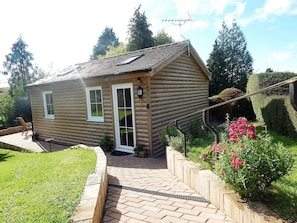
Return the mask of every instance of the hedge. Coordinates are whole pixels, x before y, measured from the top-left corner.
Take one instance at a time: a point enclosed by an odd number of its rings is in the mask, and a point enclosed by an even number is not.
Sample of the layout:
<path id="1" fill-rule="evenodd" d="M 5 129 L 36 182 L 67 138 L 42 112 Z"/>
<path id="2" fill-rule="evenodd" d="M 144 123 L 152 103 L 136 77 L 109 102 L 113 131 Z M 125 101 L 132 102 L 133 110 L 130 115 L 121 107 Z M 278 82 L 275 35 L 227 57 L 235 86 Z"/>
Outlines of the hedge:
<path id="1" fill-rule="evenodd" d="M 280 134 L 294 138 L 297 137 L 297 112 L 293 108 L 290 102 L 289 93 L 289 85 L 284 85 L 284 86 L 260 93 L 253 96 L 251 98 L 252 105 L 257 118 L 260 121 L 264 121 L 269 129 L 277 132 Z M 247 92 L 251 93 L 277 83 L 297 76 L 297 74 L 293 73 L 285 72 L 273 72 L 267 73 L 254 74 L 250 76 L 247 85 Z"/>

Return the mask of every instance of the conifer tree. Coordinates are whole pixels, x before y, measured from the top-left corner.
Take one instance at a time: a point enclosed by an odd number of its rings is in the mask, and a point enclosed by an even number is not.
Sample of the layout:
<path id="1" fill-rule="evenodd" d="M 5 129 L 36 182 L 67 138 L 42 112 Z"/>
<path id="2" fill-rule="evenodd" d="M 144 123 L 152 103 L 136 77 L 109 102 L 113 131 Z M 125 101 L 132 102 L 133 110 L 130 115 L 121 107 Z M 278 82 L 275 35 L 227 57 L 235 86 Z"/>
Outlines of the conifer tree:
<path id="1" fill-rule="evenodd" d="M 212 79 L 210 82 L 210 95 L 215 95 L 217 94 L 226 88 L 234 87 L 239 89 L 244 92 L 246 91 L 246 86 L 248 77 L 253 71 L 253 61 L 252 57 L 247 49 L 247 42 L 245 38 L 238 25 L 233 21 L 232 27 L 228 28 L 224 21 L 222 25 L 222 29 L 219 31 L 219 35 L 214 44 L 213 49 L 207 62 L 207 66 L 212 74 Z"/>
<path id="2" fill-rule="evenodd" d="M 132 51 L 149 47 L 154 46 L 154 42 L 153 35 L 152 31 L 149 29 L 150 25 L 147 21 L 147 17 L 145 16 L 145 12 L 141 13 L 140 12 L 141 5 L 139 5 L 139 6 L 135 11 L 133 16 L 130 20 L 128 27 L 128 40 L 127 49 L 128 51 Z"/>
<path id="3" fill-rule="evenodd" d="M 26 84 L 31 83 L 34 79 L 35 81 L 34 75 L 35 73 L 34 68 L 32 64 L 33 58 L 33 54 L 29 52 L 26 50 L 27 46 L 27 45 L 23 40 L 21 35 L 17 40 L 17 42 L 13 44 L 11 50 L 12 52 L 5 56 L 6 60 L 3 64 L 5 71 L 1 72 L 5 75 L 9 75 L 10 77 L 8 81 L 9 82 L 11 95 L 13 96 L 16 94 L 24 94 L 24 93 L 23 89 Z"/>
<path id="4" fill-rule="evenodd" d="M 93 48 L 93 52 L 91 56 L 90 57 L 91 60 L 95 60 L 99 57 L 103 57 L 105 56 L 107 51 L 108 51 L 108 47 L 115 47 L 115 48 L 119 46 L 119 40 L 114 32 L 112 28 L 106 27 L 99 38 L 97 43 Z"/>

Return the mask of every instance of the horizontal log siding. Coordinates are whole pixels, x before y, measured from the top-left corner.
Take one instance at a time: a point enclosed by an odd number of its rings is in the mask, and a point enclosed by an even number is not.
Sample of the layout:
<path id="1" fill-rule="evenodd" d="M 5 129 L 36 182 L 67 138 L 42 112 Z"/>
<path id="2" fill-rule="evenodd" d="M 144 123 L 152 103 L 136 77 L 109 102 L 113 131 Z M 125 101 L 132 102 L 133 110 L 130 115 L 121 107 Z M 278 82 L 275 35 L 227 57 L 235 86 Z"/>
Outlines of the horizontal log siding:
<path id="1" fill-rule="evenodd" d="M 150 88 L 152 109 L 151 107 L 152 115 L 152 142 L 154 150 L 153 156 L 159 156 L 165 153 L 164 147 L 161 143 L 159 137 L 160 131 L 171 121 L 191 112 L 208 106 L 208 80 L 206 76 L 203 72 L 197 65 L 192 58 L 186 55 L 183 55 L 177 59 L 151 78 L 151 84 Z M 184 129 L 187 128 L 189 121 L 197 117 L 196 115 L 187 119 L 179 121 L 179 123 Z"/>
<path id="2" fill-rule="evenodd" d="M 150 111 L 146 108 L 147 92 L 147 77 L 141 77 L 141 83 L 137 83 L 137 77 L 140 77 L 144 74 L 135 74 L 125 79 L 123 77 L 107 79 L 99 79 L 85 80 L 84 82 L 76 81 L 60 83 L 53 85 L 34 87 L 30 88 L 31 96 L 32 110 L 34 127 L 35 131 L 39 134 L 40 138 L 44 139 L 49 138 L 54 138 L 54 140 L 72 144 L 82 143 L 88 145 L 97 145 L 101 137 L 107 134 L 114 138 L 114 132 L 112 90 L 112 85 L 114 84 L 133 83 L 133 89 L 135 116 L 136 138 L 136 143 L 144 144 L 147 148 L 151 149 L 150 127 L 147 126 L 150 119 L 148 112 Z M 102 87 L 104 110 L 104 122 L 93 122 L 87 121 L 87 113 L 85 93 L 85 87 L 91 87 L 94 86 L 100 86 Z M 44 118 L 44 111 L 43 106 L 42 91 L 49 91 L 52 90 L 53 96 L 55 119 L 52 120 Z M 137 88 L 140 84 L 144 90 L 144 94 L 142 98 L 137 98 Z"/>
<path id="3" fill-rule="evenodd" d="M 148 87 L 148 80 L 145 76 L 141 78 L 141 83 L 137 83 L 137 79 L 133 78 L 134 82 L 133 84 L 134 88 L 134 102 L 135 118 L 136 140 L 136 144 L 141 144 L 145 145 L 145 147 L 149 149 L 149 153 L 152 154 L 152 150 L 150 130 L 152 128 L 149 126 L 150 120 L 150 115 L 149 110 L 146 106 L 147 102 L 148 90 L 147 85 Z M 142 98 L 138 98 L 137 93 L 137 87 L 140 86 L 143 88 L 143 94 Z"/>
<path id="4" fill-rule="evenodd" d="M 101 82 L 92 80 L 84 83 L 71 81 L 71 82 L 56 83 L 55 85 L 49 86 L 44 86 L 36 88 L 31 88 L 31 98 L 33 119 L 34 129 L 42 139 L 50 138 L 54 138 L 55 141 L 59 141 L 74 144 L 82 143 L 88 145 L 98 145 L 99 139 L 106 134 L 107 134 L 113 137 L 113 121 L 111 103 L 111 94 L 110 87 L 108 82 Z M 86 104 L 85 87 L 87 86 L 101 86 L 102 88 L 104 111 L 104 122 L 93 122 L 87 121 L 87 113 Z M 42 95 L 42 91 L 47 91 L 51 90 L 53 94 L 54 111 L 55 117 L 53 120 L 44 118 L 44 113 Z"/>

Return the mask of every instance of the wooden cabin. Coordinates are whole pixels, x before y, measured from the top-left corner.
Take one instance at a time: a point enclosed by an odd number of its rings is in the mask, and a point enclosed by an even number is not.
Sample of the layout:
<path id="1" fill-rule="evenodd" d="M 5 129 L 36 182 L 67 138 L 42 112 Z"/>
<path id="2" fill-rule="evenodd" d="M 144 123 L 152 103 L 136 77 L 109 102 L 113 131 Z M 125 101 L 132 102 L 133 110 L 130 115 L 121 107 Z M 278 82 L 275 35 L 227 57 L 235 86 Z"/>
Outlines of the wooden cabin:
<path id="1" fill-rule="evenodd" d="M 55 141 L 74 144 L 98 145 L 100 139 L 106 135 L 112 137 L 115 149 L 133 153 L 135 144 L 144 144 L 149 150 L 150 155 L 156 157 L 164 154 L 165 149 L 159 138 L 160 131 L 171 121 L 191 112 L 208 106 L 208 90 L 210 73 L 189 41 L 183 41 L 144 49 L 98 60 L 81 63 L 69 67 L 57 74 L 27 85 L 30 93 L 34 130 L 41 139 L 51 138 Z"/>

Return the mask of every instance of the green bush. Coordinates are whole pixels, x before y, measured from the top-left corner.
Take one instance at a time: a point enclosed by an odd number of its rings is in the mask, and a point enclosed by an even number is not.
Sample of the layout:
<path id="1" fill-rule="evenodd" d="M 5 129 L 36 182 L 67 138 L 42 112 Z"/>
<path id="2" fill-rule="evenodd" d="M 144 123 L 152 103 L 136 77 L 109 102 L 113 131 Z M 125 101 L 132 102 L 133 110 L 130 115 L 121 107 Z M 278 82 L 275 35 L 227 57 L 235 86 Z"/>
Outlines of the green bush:
<path id="1" fill-rule="evenodd" d="M 169 145 L 169 141 L 170 137 L 178 136 L 179 134 L 179 130 L 175 127 L 169 126 L 165 128 L 164 128 L 161 130 L 159 135 L 161 143 L 165 146 Z"/>
<path id="2" fill-rule="evenodd" d="M 212 145 L 212 152 L 219 155 L 219 159 L 215 162 L 215 171 L 234 191 L 238 192 L 241 197 L 248 200 L 259 200 L 265 191 L 270 187 L 272 182 L 274 182 L 288 173 L 292 167 L 294 162 L 292 157 L 281 143 L 273 143 L 271 138 L 268 134 L 256 136 L 254 126 L 246 121 L 246 119 L 240 118 L 237 121 L 230 124 L 228 138 L 225 138 L 221 143 Z"/>
<path id="3" fill-rule="evenodd" d="M 170 136 L 169 139 L 169 145 L 176 150 L 182 153 L 184 152 L 184 147 L 185 143 L 184 140 L 184 136 L 179 130 L 178 133 L 176 136 Z"/>
<path id="4" fill-rule="evenodd" d="M 243 116 L 249 119 L 249 120 L 253 120 L 255 119 L 255 115 L 252 106 L 251 101 L 245 98 L 240 100 L 230 103 L 224 105 L 213 109 L 210 112 L 210 120 L 214 120 L 218 122 L 222 122 L 225 121 L 226 113 L 228 113 L 229 114 L 231 118 L 237 118 Z M 211 98 L 209 103 L 212 104 L 216 104 L 232 99 L 233 99 L 241 96 L 245 94 L 240 90 L 236 88 L 226 88 L 215 97 Z"/>
<path id="5" fill-rule="evenodd" d="M 264 121 L 267 125 L 268 129 L 278 132 L 280 134 L 291 137 L 297 137 L 296 129 L 297 131 L 297 112 L 293 108 L 289 100 L 289 85 L 284 85 L 284 86 L 260 93 L 255 95 L 251 97 L 252 105 L 257 118 L 260 121 Z M 251 93 L 272 85 L 291 78 L 296 76 L 297 74 L 293 73 L 288 73 L 275 72 L 273 73 L 266 73 L 254 74 L 250 76 L 248 82 L 247 87 L 248 93 Z"/>

